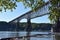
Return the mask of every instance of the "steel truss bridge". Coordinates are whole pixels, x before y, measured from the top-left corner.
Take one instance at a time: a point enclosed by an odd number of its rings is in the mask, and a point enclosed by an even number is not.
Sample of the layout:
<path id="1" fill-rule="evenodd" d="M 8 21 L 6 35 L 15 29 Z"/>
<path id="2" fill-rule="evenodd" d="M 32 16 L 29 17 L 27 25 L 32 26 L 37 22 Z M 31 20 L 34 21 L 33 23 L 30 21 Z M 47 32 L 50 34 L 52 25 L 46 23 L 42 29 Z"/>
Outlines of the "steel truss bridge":
<path id="1" fill-rule="evenodd" d="M 31 10 L 28 12 L 22 15 L 11 21 L 10 22 L 10 23 L 19 21 L 23 19 L 25 19 L 29 20 L 30 18 L 30 20 L 35 18 L 43 16 L 49 14 L 49 6 L 52 5 L 48 2 L 46 3 L 40 8 L 35 12 Z"/>
<path id="2" fill-rule="evenodd" d="M 12 23 L 16 22 L 17 23 L 17 27 L 18 27 L 21 20 L 23 19 L 27 19 L 27 26 L 26 31 L 31 31 L 30 27 L 31 29 L 31 19 L 32 19 L 46 15 L 50 14 L 49 13 L 49 6 L 52 5 L 48 2 L 47 1 L 44 5 L 35 12 L 34 12 L 31 10 L 28 12 L 22 15 L 11 21 L 8 23 Z M 7 34 L 11 36 L 8 37 L 7 35 L 6 38 L 12 37 L 16 37 L 17 36 L 12 36 L 9 34 Z M 2 36 L 5 36 L 5 35 L 2 34 Z M 1 37 L 3 38 L 5 37 Z M 48 35 L 48 34 L 47 33 L 47 35 Z M 36 36 L 36 35 L 35 34 L 35 36 Z"/>
<path id="3" fill-rule="evenodd" d="M 49 6 L 52 5 L 48 2 L 47 1 L 44 5 L 35 12 L 33 11 L 32 10 L 22 15 L 11 21 L 8 23 L 17 23 L 17 27 L 18 27 L 21 20 L 23 19 L 27 19 L 27 25 L 26 30 L 28 31 L 32 31 L 30 30 L 31 26 L 31 19 L 33 19 L 39 17 L 46 15 L 50 14 L 49 13 Z"/>

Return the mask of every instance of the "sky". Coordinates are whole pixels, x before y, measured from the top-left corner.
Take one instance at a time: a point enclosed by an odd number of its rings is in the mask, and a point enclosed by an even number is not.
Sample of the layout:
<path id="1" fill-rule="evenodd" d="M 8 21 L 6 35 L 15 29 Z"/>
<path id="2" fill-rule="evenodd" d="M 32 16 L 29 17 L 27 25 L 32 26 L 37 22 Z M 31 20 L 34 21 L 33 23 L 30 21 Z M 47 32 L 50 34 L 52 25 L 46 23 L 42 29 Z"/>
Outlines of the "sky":
<path id="1" fill-rule="evenodd" d="M 0 12 L 0 21 L 4 21 L 8 22 L 18 17 L 19 16 L 20 16 L 27 12 L 31 10 L 30 8 L 25 8 L 23 4 L 21 3 L 23 2 L 19 2 L 18 4 L 17 2 L 17 6 L 15 10 L 14 9 L 12 13 L 10 10 L 7 10 L 5 13 L 4 11 Z M 50 23 L 50 20 L 48 19 L 48 15 L 44 15 L 46 16 L 39 17 L 31 20 L 31 22 L 36 23 Z M 27 20 L 25 19 L 23 19 L 19 22 L 27 22 Z M 46 1 L 47 1 L 48 0 L 46 0 Z"/>

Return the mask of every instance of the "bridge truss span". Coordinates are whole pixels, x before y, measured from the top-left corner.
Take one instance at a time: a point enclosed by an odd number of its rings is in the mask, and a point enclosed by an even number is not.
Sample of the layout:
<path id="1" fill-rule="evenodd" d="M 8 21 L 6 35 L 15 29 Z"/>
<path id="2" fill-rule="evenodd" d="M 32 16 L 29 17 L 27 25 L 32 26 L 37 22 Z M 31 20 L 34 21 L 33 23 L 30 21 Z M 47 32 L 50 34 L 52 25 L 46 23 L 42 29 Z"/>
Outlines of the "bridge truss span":
<path id="1" fill-rule="evenodd" d="M 27 19 L 32 19 L 43 16 L 49 14 L 49 6 L 51 5 L 48 1 L 45 5 L 44 3 L 44 6 L 43 6 L 36 11 L 35 12 L 31 10 L 28 12 L 22 15 L 11 21 L 10 20 L 10 24 L 12 22 L 17 22 L 19 20 L 25 19 L 29 20 Z"/>

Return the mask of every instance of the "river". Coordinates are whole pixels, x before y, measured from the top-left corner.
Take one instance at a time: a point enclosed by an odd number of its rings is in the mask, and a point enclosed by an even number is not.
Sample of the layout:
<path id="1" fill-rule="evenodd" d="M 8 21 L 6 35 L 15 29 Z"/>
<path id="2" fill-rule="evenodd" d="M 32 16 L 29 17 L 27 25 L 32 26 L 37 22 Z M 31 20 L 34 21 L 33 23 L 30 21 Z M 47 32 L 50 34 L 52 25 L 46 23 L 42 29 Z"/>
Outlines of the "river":
<path id="1" fill-rule="evenodd" d="M 3 38 L 12 37 L 16 37 L 17 33 L 17 32 L 5 31 L 0 31 L 0 39 Z M 47 38 L 43 37 L 30 37 L 30 40 L 53 40 L 53 36 L 51 34 L 50 37 Z M 42 32 L 33 31 L 29 34 L 31 35 L 40 34 L 48 34 L 50 32 Z M 18 32 L 18 36 L 26 36 L 27 32 L 23 31 L 19 31 L 21 32 Z"/>

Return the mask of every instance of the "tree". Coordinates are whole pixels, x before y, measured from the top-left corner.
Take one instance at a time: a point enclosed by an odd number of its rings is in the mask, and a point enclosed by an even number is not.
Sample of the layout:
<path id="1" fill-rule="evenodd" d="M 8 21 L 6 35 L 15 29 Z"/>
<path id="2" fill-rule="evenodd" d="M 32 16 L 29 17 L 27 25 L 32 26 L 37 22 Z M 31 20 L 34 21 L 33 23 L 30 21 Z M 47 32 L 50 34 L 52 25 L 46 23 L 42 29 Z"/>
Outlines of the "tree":
<path id="1" fill-rule="evenodd" d="M 60 17 L 60 0 L 53 0 L 49 2 L 51 2 L 51 4 L 50 11 L 51 9 L 50 13 L 50 17 L 49 15 L 50 20 L 55 22 L 56 23 L 55 30 L 53 31 L 58 32 L 60 32 L 60 19 L 59 21 Z M 59 35 L 55 35 L 55 39 L 58 40 L 60 40 L 60 36 Z"/>
<path id="2" fill-rule="evenodd" d="M 49 17 L 51 21 L 57 22 L 57 21 L 60 16 L 60 0 L 53 0 L 49 2 L 51 3 L 50 11 L 50 16 Z"/>
<path id="3" fill-rule="evenodd" d="M 0 0 L 0 11 L 5 10 L 6 13 L 6 10 L 11 10 L 11 12 L 14 8 L 15 10 L 17 6 L 16 3 L 18 1 L 14 0 Z"/>
<path id="4" fill-rule="evenodd" d="M 17 2 L 23 2 L 23 3 L 25 6 L 26 8 L 27 6 L 30 7 L 35 10 L 40 6 L 43 5 L 43 1 L 39 0 L 38 1 L 36 0 L 0 0 L 0 11 L 5 10 L 6 13 L 6 10 L 11 10 L 12 12 L 14 8 L 15 10 L 17 6 L 16 3 Z M 37 5 L 38 3 L 38 7 Z"/>

